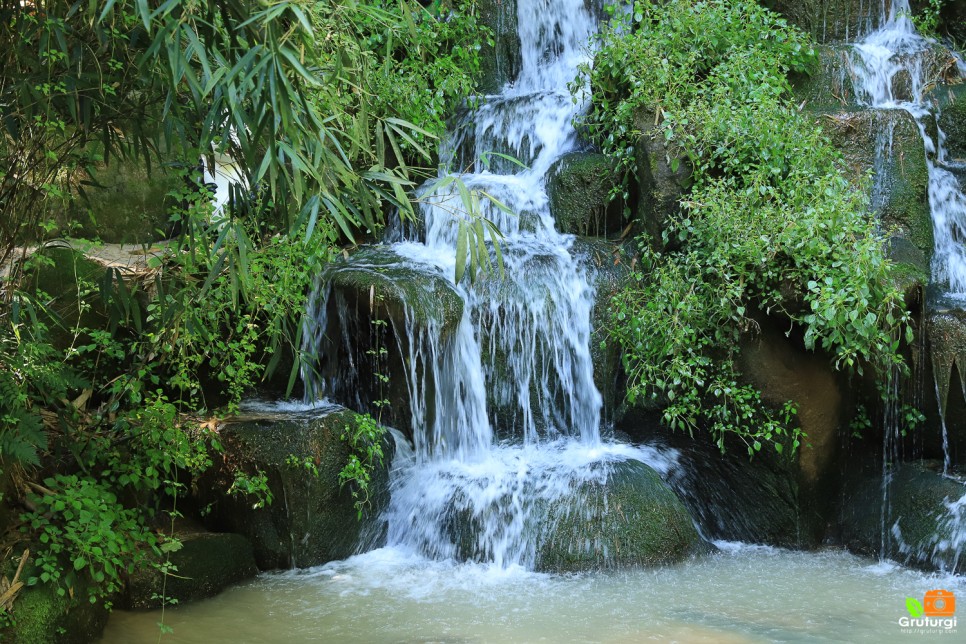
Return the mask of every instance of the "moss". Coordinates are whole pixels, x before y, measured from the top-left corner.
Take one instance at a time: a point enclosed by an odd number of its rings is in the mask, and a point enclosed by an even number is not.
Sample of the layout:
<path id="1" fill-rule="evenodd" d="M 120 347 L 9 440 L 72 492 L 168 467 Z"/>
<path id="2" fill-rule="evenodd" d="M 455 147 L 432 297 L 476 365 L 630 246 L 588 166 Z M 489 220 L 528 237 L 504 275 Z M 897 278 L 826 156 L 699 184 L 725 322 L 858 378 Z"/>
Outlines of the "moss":
<path id="1" fill-rule="evenodd" d="M 103 603 L 93 605 L 88 602 L 57 595 L 56 590 L 50 585 L 41 585 L 23 588 L 17 597 L 12 610 L 13 625 L 6 634 L 0 630 L 0 641 L 11 641 L 20 644 L 49 644 L 53 642 L 65 644 L 86 644 L 98 638 L 106 625 L 109 614 Z M 76 598 L 87 598 L 86 590 L 80 589 L 74 592 Z"/>
<path id="2" fill-rule="evenodd" d="M 560 232 L 585 236 L 591 235 L 604 236 L 619 233 L 623 225 L 623 219 L 618 202 L 610 202 L 610 195 L 617 182 L 612 163 L 606 156 L 597 153 L 575 152 L 561 157 L 550 169 L 547 180 L 547 190 L 550 201 L 550 206 Z"/>
<path id="3" fill-rule="evenodd" d="M 842 46 L 820 46 L 818 50 L 818 61 L 809 74 L 795 74 L 790 78 L 795 96 L 795 102 L 812 110 L 830 112 L 844 108 L 855 109 L 857 104 L 849 72 L 852 47 Z"/>
<path id="4" fill-rule="evenodd" d="M 351 295 L 353 300 L 364 300 L 379 304 L 398 329 L 406 329 L 406 313 L 407 309 L 413 314 L 415 323 L 420 329 L 432 325 L 438 325 L 441 338 L 446 338 L 456 329 L 462 317 L 464 302 L 447 279 L 429 269 L 408 264 L 389 249 L 378 247 L 370 247 L 357 252 L 346 261 L 333 264 L 328 274 L 333 288 Z"/>
<path id="5" fill-rule="evenodd" d="M 763 5 L 781 14 L 791 23 L 809 33 L 819 42 L 832 42 L 854 40 L 857 35 L 868 30 L 868 25 L 873 23 L 878 17 L 879 9 L 878 3 L 867 0 L 763 0 Z"/>
<path id="6" fill-rule="evenodd" d="M 224 451 L 198 487 L 199 502 L 203 505 L 210 504 L 212 511 L 206 521 L 212 530 L 242 534 L 251 541 L 258 566 L 262 569 L 312 566 L 352 555 L 365 532 L 372 528 L 376 537 L 375 517 L 385 502 L 391 447 L 387 438 L 383 448 L 385 458 L 381 468 L 377 468 L 370 484 L 372 507 L 360 522 L 349 488 L 340 485 L 339 473 L 348 461 L 349 449 L 341 437 L 343 431 L 359 422 L 359 414 L 338 408 L 322 416 L 317 412 L 305 415 L 293 414 L 241 417 L 225 423 L 218 428 Z M 266 508 L 253 509 L 252 499 L 226 494 L 238 470 L 251 476 L 260 471 L 267 475 L 274 502 Z M 290 455 L 300 465 L 307 459 L 318 470 L 318 475 L 299 465 L 289 464 Z"/>
<path id="7" fill-rule="evenodd" d="M 888 491 L 885 544 L 886 551 L 882 552 L 882 511 L 883 495 L 881 471 L 851 481 L 844 487 L 844 497 L 839 517 L 839 526 L 843 543 L 856 553 L 889 557 L 909 565 L 961 574 L 966 571 L 966 559 L 957 556 L 956 547 L 959 523 L 946 504 L 960 499 L 966 494 L 966 487 L 961 482 L 945 477 L 922 464 L 905 463 L 893 472 Z"/>
<path id="8" fill-rule="evenodd" d="M 644 463 L 630 461 L 613 465 L 603 482 L 586 482 L 579 485 L 573 494 L 550 506 L 537 564 L 538 570 L 559 572 L 664 565 L 680 561 L 700 549 L 702 543 L 687 511 L 681 502 L 655 471 Z"/>
<path id="9" fill-rule="evenodd" d="M 946 150 L 949 157 L 966 162 L 966 83 L 953 86 L 943 86 L 936 91 L 935 98 L 940 104 L 940 113 L 938 124 L 946 136 Z"/>

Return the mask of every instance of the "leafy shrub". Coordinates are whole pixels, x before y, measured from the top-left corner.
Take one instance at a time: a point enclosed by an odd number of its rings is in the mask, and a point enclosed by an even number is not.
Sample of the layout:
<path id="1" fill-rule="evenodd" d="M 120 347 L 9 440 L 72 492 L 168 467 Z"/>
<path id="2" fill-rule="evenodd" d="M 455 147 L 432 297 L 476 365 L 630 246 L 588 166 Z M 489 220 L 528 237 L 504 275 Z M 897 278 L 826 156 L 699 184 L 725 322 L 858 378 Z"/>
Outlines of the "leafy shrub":
<path id="1" fill-rule="evenodd" d="M 864 192 L 846 180 L 842 159 L 817 128 L 791 103 L 787 72 L 808 70 L 816 55 L 804 35 L 752 1 L 674 0 L 667 2 L 636 2 L 632 15 L 615 18 L 602 34 L 600 48 L 590 74 L 594 103 L 584 123 L 592 138 L 625 169 L 627 183 L 633 171 L 634 146 L 644 133 L 641 115 L 650 113 L 655 135 L 664 143 L 675 168 L 682 158 L 693 170 L 693 186 L 664 232 L 666 251 L 644 238 L 633 284 L 615 299 L 611 308 L 618 321 L 610 335 L 624 347 L 630 402 L 645 397 L 664 401 L 664 420 L 679 430 L 707 426 L 721 447 L 728 432 L 742 437 L 752 454 L 770 440 L 780 452 L 784 441 L 799 446 L 798 430 L 791 425 L 794 408 L 788 404 L 779 414 L 762 403 L 760 393 L 743 382 L 736 363 L 741 337 L 758 329 L 760 315 L 777 316 L 802 330 L 805 348 L 828 350 L 836 367 L 857 370 L 901 365 L 899 332 L 911 333 L 900 295 L 889 278 L 891 267 Z"/>

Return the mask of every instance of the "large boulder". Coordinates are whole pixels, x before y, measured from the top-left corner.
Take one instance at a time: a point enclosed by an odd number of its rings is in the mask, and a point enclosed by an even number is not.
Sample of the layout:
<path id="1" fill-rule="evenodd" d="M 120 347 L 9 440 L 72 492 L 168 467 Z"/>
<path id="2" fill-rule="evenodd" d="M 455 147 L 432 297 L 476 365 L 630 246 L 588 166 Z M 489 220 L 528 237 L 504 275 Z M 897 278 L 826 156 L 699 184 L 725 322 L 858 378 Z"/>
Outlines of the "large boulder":
<path id="1" fill-rule="evenodd" d="M 201 506 L 211 508 L 205 520 L 210 529 L 244 535 L 252 544 L 256 561 L 260 569 L 271 569 L 312 566 L 347 557 L 378 541 L 381 535 L 376 517 L 387 500 L 388 468 L 392 455 L 389 438 L 383 439 L 384 460 L 373 473 L 368 492 L 369 504 L 360 518 L 349 487 L 340 485 L 339 474 L 349 460 L 350 449 L 342 435 L 353 431 L 363 419 L 353 412 L 339 408 L 298 414 L 268 414 L 234 418 L 220 424 L 217 429 L 223 452 L 215 457 L 215 463 L 196 485 L 196 497 Z M 244 488 L 238 480 L 254 480 L 261 476 L 267 477 L 267 489 L 275 500 L 265 507 L 256 507 L 265 494 L 231 494 Z"/>
<path id="2" fill-rule="evenodd" d="M 624 223 L 618 200 L 611 201 L 611 193 L 618 182 L 613 166 L 613 162 L 603 154 L 586 152 L 572 152 L 558 159 L 550 169 L 547 178 L 547 191 L 550 201 L 550 208 L 560 232 L 584 236 L 611 236 L 620 233 Z"/>
<path id="3" fill-rule="evenodd" d="M 620 345 L 609 338 L 609 330 L 614 322 L 610 309 L 610 302 L 628 283 L 631 273 L 631 268 L 619 244 L 598 240 L 576 239 L 572 252 L 581 258 L 581 262 L 591 273 L 595 290 L 595 302 L 591 314 L 591 334 L 590 346 L 593 362 L 595 384 L 603 397 L 603 413 L 605 424 L 616 419 L 619 406 L 624 397 L 622 386 L 622 354 Z"/>
<path id="4" fill-rule="evenodd" d="M 565 572 L 663 565 L 677 562 L 703 549 L 704 545 L 687 510 L 672 490 L 649 465 L 636 461 L 627 461 L 609 466 L 605 476 L 578 483 L 573 493 L 549 505 L 543 526 L 536 566 L 541 571 Z"/>
<path id="5" fill-rule="evenodd" d="M 642 134 L 634 146 L 635 163 L 634 174 L 635 184 L 632 199 L 636 199 L 634 213 L 639 230 L 646 233 L 655 247 L 663 246 L 662 237 L 668 218 L 678 210 L 680 200 L 691 183 L 691 169 L 687 161 L 678 157 L 672 157 L 658 128 L 654 112 L 646 110 L 637 115 L 636 126 Z"/>
<path id="6" fill-rule="evenodd" d="M 660 412 L 646 412 L 636 409 L 629 413 L 616 424 L 617 430 L 637 441 L 673 448 L 677 451 L 677 466 L 670 471 L 669 481 L 699 526 L 703 536 L 712 540 L 738 541 L 801 548 L 817 545 L 819 537 L 802 528 L 802 507 L 796 461 L 778 454 L 773 450 L 763 450 L 752 459 L 747 455 L 747 446 L 737 437 L 725 436 L 725 452 L 717 446 L 709 434 L 672 431 L 660 423 Z"/>
<path id="7" fill-rule="evenodd" d="M 160 608 L 162 595 L 166 600 L 176 600 L 179 605 L 215 596 L 228 587 L 255 576 L 258 570 L 255 562 L 252 545 L 246 538 L 238 534 L 208 532 L 193 526 L 181 526 L 175 531 L 182 547 L 170 553 L 166 561 L 175 567 L 166 579 L 159 566 L 147 566 L 136 571 L 127 582 L 125 590 L 124 607 L 130 609 Z"/>
<path id="8" fill-rule="evenodd" d="M 928 359 L 926 366 L 926 389 L 931 394 L 925 398 L 926 425 L 921 429 L 923 445 L 931 457 L 948 458 L 953 465 L 966 465 L 966 381 L 966 312 L 958 309 L 948 309 L 929 313 L 926 323 L 926 332 Z"/>
<path id="9" fill-rule="evenodd" d="M 947 157 L 958 161 L 966 162 L 966 82 L 955 85 L 945 85 L 938 87 L 933 97 L 939 105 L 939 113 L 938 124 L 946 137 L 945 142 Z"/>
<path id="10" fill-rule="evenodd" d="M 844 488 L 838 520 L 839 538 L 851 551 L 867 555 L 888 557 L 908 565 L 960 574 L 966 572 L 966 557 L 961 556 L 966 539 L 966 487 L 961 481 L 946 477 L 922 464 L 906 463 L 892 467 L 889 480 L 884 483 L 881 470 L 855 477 Z"/>
<path id="11" fill-rule="evenodd" d="M 844 397 L 843 387 L 827 356 L 805 351 L 779 331 L 763 326 L 761 333 L 746 341 L 742 348 L 740 361 L 742 374 L 762 393 L 763 400 L 777 408 L 789 401 L 793 401 L 798 411 L 797 422 L 807 437 L 800 449 L 795 467 L 789 473 L 797 479 L 800 530 L 808 542 L 817 543 L 821 541 L 830 511 L 830 500 L 836 487 L 837 454 L 843 417 Z"/>

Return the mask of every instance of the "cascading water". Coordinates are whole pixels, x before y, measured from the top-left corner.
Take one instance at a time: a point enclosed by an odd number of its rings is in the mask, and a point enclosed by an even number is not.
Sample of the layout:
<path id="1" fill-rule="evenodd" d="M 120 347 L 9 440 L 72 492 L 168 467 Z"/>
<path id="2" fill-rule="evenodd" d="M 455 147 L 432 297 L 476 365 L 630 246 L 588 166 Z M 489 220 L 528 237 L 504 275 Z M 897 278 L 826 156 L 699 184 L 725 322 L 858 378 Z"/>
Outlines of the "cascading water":
<path id="1" fill-rule="evenodd" d="M 484 198 L 484 215 L 500 228 L 504 275 L 489 274 L 475 284 L 452 284 L 464 302 L 462 317 L 452 337 L 444 339 L 431 328 L 418 330 L 409 311 L 401 351 L 407 358 L 413 445 L 398 448 L 391 476 L 391 502 L 386 514 L 389 544 L 433 558 L 491 562 L 500 567 L 534 567 L 547 510 L 582 486 L 604 483 L 617 462 L 643 461 L 665 475 L 674 464 L 675 452 L 606 443 L 600 437 L 602 397 L 595 385 L 590 344 L 594 298 L 593 275 L 574 249 L 574 237 L 557 232 L 545 187 L 547 173 L 553 162 L 579 144 L 571 121 L 582 107 L 574 102 L 568 87 L 589 55 L 588 45 L 597 25 L 586 0 L 518 0 L 522 64 L 520 75 L 497 95 L 487 97 L 459 123 L 441 151 L 445 175 L 454 168 L 466 187 L 497 199 L 505 209 Z M 423 200 L 424 238 L 397 241 L 390 247 L 400 261 L 451 280 L 455 272 L 460 195 L 457 188 L 432 192 L 427 187 Z M 314 343 L 324 331 L 327 289 L 322 287 L 316 303 L 319 323 L 305 335 Z M 307 379 L 313 394 L 325 393 Z M 600 544 L 586 543 L 576 547 L 601 548 Z"/>
<path id="2" fill-rule="evenodd" d="M 942 299 L 962 305 L 966 300 L 966 196 L 945 149 L 945 137 L 926 98 L 930 85 L 926 70 L 928 57 L 933 54 L 935 43 L 918 34 L 911 19 L 911 10 L 908 0 L 882 0 L 877 28 L 855 43 L 851 69 L 856 96 L 862 105 L 879 110 L 904 110 L 915 119 L 923 139 L 929 178 L 928 192 L 935 242 L 932 264 L 933 281 L 945 291 Z M 892 516 L 890 505 L 891 467 L 897 464 L 896 445 L 899 438 L 899 415 L 894 403 L 886 410 L 883 453 L 882 556 L 895 550 L 909 556 L 909 546 L 903 541 L 898 519 Z M 939 522 L 944 533 L 954 535 L 942 543 L 944 552 L 953 552 L 952 561 L 957 562 L 966 543 L 966 517 L 962 513 L 963 501 L 953 499 L 946 504 L 950 514 Z M 943 474 L 947 473 L 950 463 L 943 402 L 937 378 L 936 392 L 940 410 L 944 455 Z M 877 158 L 891 153 L 891 134 L 880 138 Z M 899 396 L 893 374 L 888 381 L 894 400 Z M 957 58 L 960 75 L 966 75 L 966 65 Z M 929 553 L 919 553 L 918 560 L 930 560 Z M 937 565 L 942 568 L 946 560 L 937 560 Z M 935 127 L 935 136 L 930 134 L 931 127 Z"/>
<path id="3" fill-rule="evenodd" d="M 933 276 L 936 283 L 943 286 L 951 299 L 966 300 L 966 198 L 955 174 L 950 171 L 951 160 L 947 158 L 944 145 L 945 135 L 938 127 L 935 138 L 930 136 L 928 119 L 932 114 L 925 96 L 930 79 L 926 78 L 926 58 L 932 53 L 934 43 L 918 34 L 910 18 L 911 12 L 908 0 L 894 0 L 888 4 L 882 0 L 880 26 L 854 45 L 855 56 L 852 67 L 856 95 L 861 103 L 872 108 L 905 110 L 915 118 L 923 137 L 929 174 L 929 198 L 934 227 L 935 251 L 933 258 Z M 957 60 L 961 73 L 966 73 L 966 65 Z"/>

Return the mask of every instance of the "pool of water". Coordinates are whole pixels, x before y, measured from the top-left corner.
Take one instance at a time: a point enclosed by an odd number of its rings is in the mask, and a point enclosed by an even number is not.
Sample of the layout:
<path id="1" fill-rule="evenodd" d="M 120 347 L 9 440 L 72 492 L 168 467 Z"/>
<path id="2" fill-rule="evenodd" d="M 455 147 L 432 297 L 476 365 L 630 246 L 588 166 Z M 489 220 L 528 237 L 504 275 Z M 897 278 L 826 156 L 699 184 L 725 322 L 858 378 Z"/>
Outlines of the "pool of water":
<path id="1" fill-rule="evenodd" d="M 161 641 L 173 643 L 307 642 L 372 643 L 429 642 L 629 642 L 658 641 L 733 643 L 758 642 L 963 641 L 966 623 L 950 632 L 905 632 L 898 620 L 907 614 L 906 597 L 922 600 L 926 591 L 943 588 L 960 596 L 959 613 L 966 615 L 966 578 L 926 574 L 832 550 L 809 553 L 731 543 L 717 543 L 720 551 L 667 568 L 578 575 L 550 575 L 478 564 L 432 561 L 389 547 L 313 569 L 267 574 L 231 589 L 212 599 L 166 611 L 163 621 L 175 630 Z M 107 643 L 157 642 L 160 612 L 114 612 L 102 642 Z"/>

